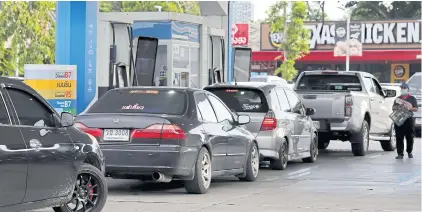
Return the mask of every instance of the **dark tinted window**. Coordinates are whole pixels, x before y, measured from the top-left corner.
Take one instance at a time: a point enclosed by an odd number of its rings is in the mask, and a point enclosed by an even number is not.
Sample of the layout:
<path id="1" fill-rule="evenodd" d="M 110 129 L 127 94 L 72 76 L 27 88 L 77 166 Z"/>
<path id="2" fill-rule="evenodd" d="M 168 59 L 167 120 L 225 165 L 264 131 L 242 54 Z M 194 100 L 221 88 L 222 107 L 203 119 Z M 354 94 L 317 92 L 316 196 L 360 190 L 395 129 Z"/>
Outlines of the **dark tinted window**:
<path id="1" fill-rule="evenodd" d="M 21 125 L 33 126 L 42 127 L 46 126 L 47 127 L 55 127 L 55 121 L 54 123 L 53 113 L 47 106 L 31 95 L 23 91 L 9 88 L 6 89 L 13 103 L 13 105 L 16 111 Z"/>
<path id="2" fill-rule="evenodd" d="M 376 80 L 372 78 L 372 80 L 375 90 L 376 93 L 382 96 L 383 96 L 382 88 Z"/>
<path id="3" fill-rule="evenodd" d="M 267 101 L 264 94 L 260 91 L 256 89 L 234 88 L 217 88 L 213 89 L 208 90 L 213 93 L 217 96 L 232 110 L 239 112 L 259 112 L 264 113 L 268 112 L 268 106 Z"/>
<path id="4" fill-rule="evenodd" d="M 197 104 L 197 107 L 201 116 L 203 121 L 208 122 L 212 122 L 216 123 L 217 121 L 214 111 L 210 103 L 206 97 L 205 94 L 202 93 L 200 94 L 195 95 L 195 100 Z"/>
<path id="5" fill-rule="evenodd" d="M 213 107 L 218 120 L 220 122 L 227 120 L 231 122 L 233 122 L 233 118 L 230 111 L 226 108 L 222 102 L 215 97 L 210 95 L 208 95 L 209 100 L 211 103 Z"/>
<path id="6" fill-rule="evenodd" d="M 299 99 L 296 95 L 296 94 L 294 93 L 290 90 L 286 89 L 285 92 L 289 102 L 291 106 L 292 112 L 295 112 L 300 110 L 302 113 L 301 109 L 302 111 L 302 105 Z"/>
<path id="7" fill-rule="evenodd" d="M 122 89 L 109 91 L 94 104 L 88 111 L 88 113 L 141 113 L 164 114 L 179 115 L 185 112 L 187 97 L 186 93 L 182 91 L 168 90 L 163 90 L 143 89 L 136 88 L 132 89 Z"/>
<path id="8" fill-rule="evenodd" d="M 276 91 L 280 105 L 281 110 L 285 112 L 290 112 L 291 110 L 290 106 L 284 91 L 282 90 L 284 89 L 276 89 Z"/>
<path id="9" fill-rule="evenodd" d="M 350 75 L 323 74 L 319 75 L 303 75 L 298 83 L 297 90 L 318 90 L 347 91 L 345 90 L 354 91 L 361 91 L 362 89 L 358 76 Z"/>
<path id="10" fill-rule="evenodd" d="M 0 97 L 0 125 L 8 125 L 10 124 L 10 120 L 5 106 L 4 101 L 2 97 Z"/>

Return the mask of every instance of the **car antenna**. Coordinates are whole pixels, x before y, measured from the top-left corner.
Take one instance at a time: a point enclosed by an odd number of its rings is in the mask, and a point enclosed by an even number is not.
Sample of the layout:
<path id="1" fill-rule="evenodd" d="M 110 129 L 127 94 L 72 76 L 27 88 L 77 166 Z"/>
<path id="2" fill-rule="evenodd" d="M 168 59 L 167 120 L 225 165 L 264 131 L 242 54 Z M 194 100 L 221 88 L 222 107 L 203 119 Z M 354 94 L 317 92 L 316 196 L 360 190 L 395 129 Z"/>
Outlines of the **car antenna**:
<path id="1" fill-rule="evenodd" d="M 237 82 L 235 77 L 233 77 L 235 84 L 235 86 L 237 86 Z"/>

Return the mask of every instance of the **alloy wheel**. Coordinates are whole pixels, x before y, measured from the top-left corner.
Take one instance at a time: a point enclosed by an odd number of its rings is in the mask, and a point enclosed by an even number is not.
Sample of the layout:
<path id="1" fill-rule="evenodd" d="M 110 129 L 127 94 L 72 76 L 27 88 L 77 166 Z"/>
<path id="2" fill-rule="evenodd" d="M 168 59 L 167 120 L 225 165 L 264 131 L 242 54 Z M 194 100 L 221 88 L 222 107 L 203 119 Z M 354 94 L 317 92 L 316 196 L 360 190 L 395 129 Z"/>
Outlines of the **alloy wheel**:
<path id="1" fill-rule="evenodd" d="M 285 142 L 282 144 L 281 155 L 283 167 L 286 167 L 287 165 L 288 157 L 287 142 Z"/>
<path id="2" fill-rule="evenodd" d="M 259 156 L 258 151 L 256 147 L 257 146 L 253 146 L 251 154 L 251 164 L 253 176 L 256 177 L 258 175 L 259 169 Z"/>
<path id="3" fill-rule="evenodd" d="M 201 170 L 203 182 L 204 188 L 208 189 L 210 185 L 211 181 L 211 171 L 212 173 L 211 166 L 211 162 L 210 157 L 208 153 L 205 153 L 202 159 L 201 166 L 202 164 Z"/>
<path id="4" fill-rule="evenodd" d="M 313 141 L 311 145 L 311 152 L 313 160 L 316 161 L 317 157 L 319 153 L 318 146 L 318 142 L 316 138 L 314 136 Z"/>
<path id="5" fill-rule="evenodd" d="M 363 144 L 366 152 L 367 150 L 368 152 L 369 146 L 369 134 L 368 130 L 369 132 L 367 125 L 364 125 L 363 138 Z"/>
<path id="6" fill-rule="evenodd" d="M 79 212 L 87 212 L 92 211 L 100 200 L 101 197 L 99 181 L 94 175 L 88 173 L 84 173 L 78 175 L 76 184 L 71 201 L 65 205 L 70 211 Z"/>
<path id="7" fill-rule="evenodd" d="M 394 126 L 392 126 L 391 133 L 390 141 L 392 146 L 395 147 L 396 147 L 396 134 Z"/>

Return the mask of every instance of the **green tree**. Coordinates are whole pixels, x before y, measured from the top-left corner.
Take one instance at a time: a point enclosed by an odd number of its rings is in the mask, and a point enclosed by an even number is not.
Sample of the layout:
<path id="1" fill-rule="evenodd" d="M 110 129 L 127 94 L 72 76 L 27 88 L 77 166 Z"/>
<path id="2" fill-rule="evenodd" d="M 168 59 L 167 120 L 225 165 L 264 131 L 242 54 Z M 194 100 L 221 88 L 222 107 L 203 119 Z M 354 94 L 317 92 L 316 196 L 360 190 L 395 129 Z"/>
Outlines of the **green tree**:
<path id="1" fill-rule="evenodd" d="M 100 12 L 138 12 L 157 11 L 156 6 L 161 6 L 161 11 L 173 12 L 189 14 L 195 15 L 199 15 L 200 13 L 199 5 L 197 1 L 122 1 L 100 1 Z"/>
<path id="2" fill-rule="evenodd" d="M 383 20 L 406 19 L 421 19 L 421 1 L 395 1 L 388 3 L 381 1 L 350 1 L 344 6 L 347 8 L 355 7 L 354 8 L 351 15 L 351 20 L 359 20 L 363 21 L 368 20 Z"/>
<path id="3" fill-rule="evenodd" d="M 55 55 L 55 22 L 50 14 L 55 8 L 55 2 L 43 1 L 26 2 L 22 1 L 17 1 L 13 2 L 2 2 L 2 9 L 0 13 L 0 44 L 4 44 L 11 38 L 11 44 L 9 50 L 0 55 L 0 61 L 9 61 L 3 65 L 10 68 L 10 64 L 14 64 L 17 60 L 17 66 L 22 74 L 24 64 L 37 64 L 54 63 Z"/>
<path id="4" fill-rule="evenodd" d="M 307 5 L 305 2 L 301 1 L 290 2 L 282 1 L 271 6 L 268 12 L 268 16 L 267 21 L 271 27 L 271 33 L 280 33 L 281 37 L 280 44 L 278 50 L 283 52 L 284 56 L 284 60 L 282 65 L 276 69 L 275 74 L 281 73 L 283 78 L 287 80 L 291 80 L 296 76 L 298 71 L 294 68 L 295 60 L 300 58 L 309 53 L 309 46 L 308 42 L 309 38 L 309 30 L 305 27 L 304 22 L 307 18 Z M 280 56 L 274 59 L 278 59 L 282 56 Z M 291 3 L 290 9 L 288 8 Z"/>
<path id="5" fill-rule="evenodd" d="M 323 22 L 327 20 L 328 16 L 325 11 L 325 1 L 321 1 L 311 2 L 307 1 L 308 10 L 307 17 L 307 21 L 314 21 Z"/>

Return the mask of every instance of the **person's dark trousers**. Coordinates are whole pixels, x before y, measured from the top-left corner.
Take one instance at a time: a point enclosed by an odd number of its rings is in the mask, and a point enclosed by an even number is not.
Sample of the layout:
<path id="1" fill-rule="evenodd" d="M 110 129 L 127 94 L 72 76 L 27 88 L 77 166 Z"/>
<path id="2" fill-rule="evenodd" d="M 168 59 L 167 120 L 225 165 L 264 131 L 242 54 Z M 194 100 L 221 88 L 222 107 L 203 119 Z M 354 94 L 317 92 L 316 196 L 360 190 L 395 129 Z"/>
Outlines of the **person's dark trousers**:
<path id="1" fill-rule="evenodd" d="M 406 124 L 403 125 L 399 127 L 395 126 L 396 132 L 396 137 L 397 151 L 398 155 L 404 155 L 404 138 L 406 138 L 406 152 L 408 153 L 412 153 L 413 149 L 414 138 L 413 127 Z"/>

